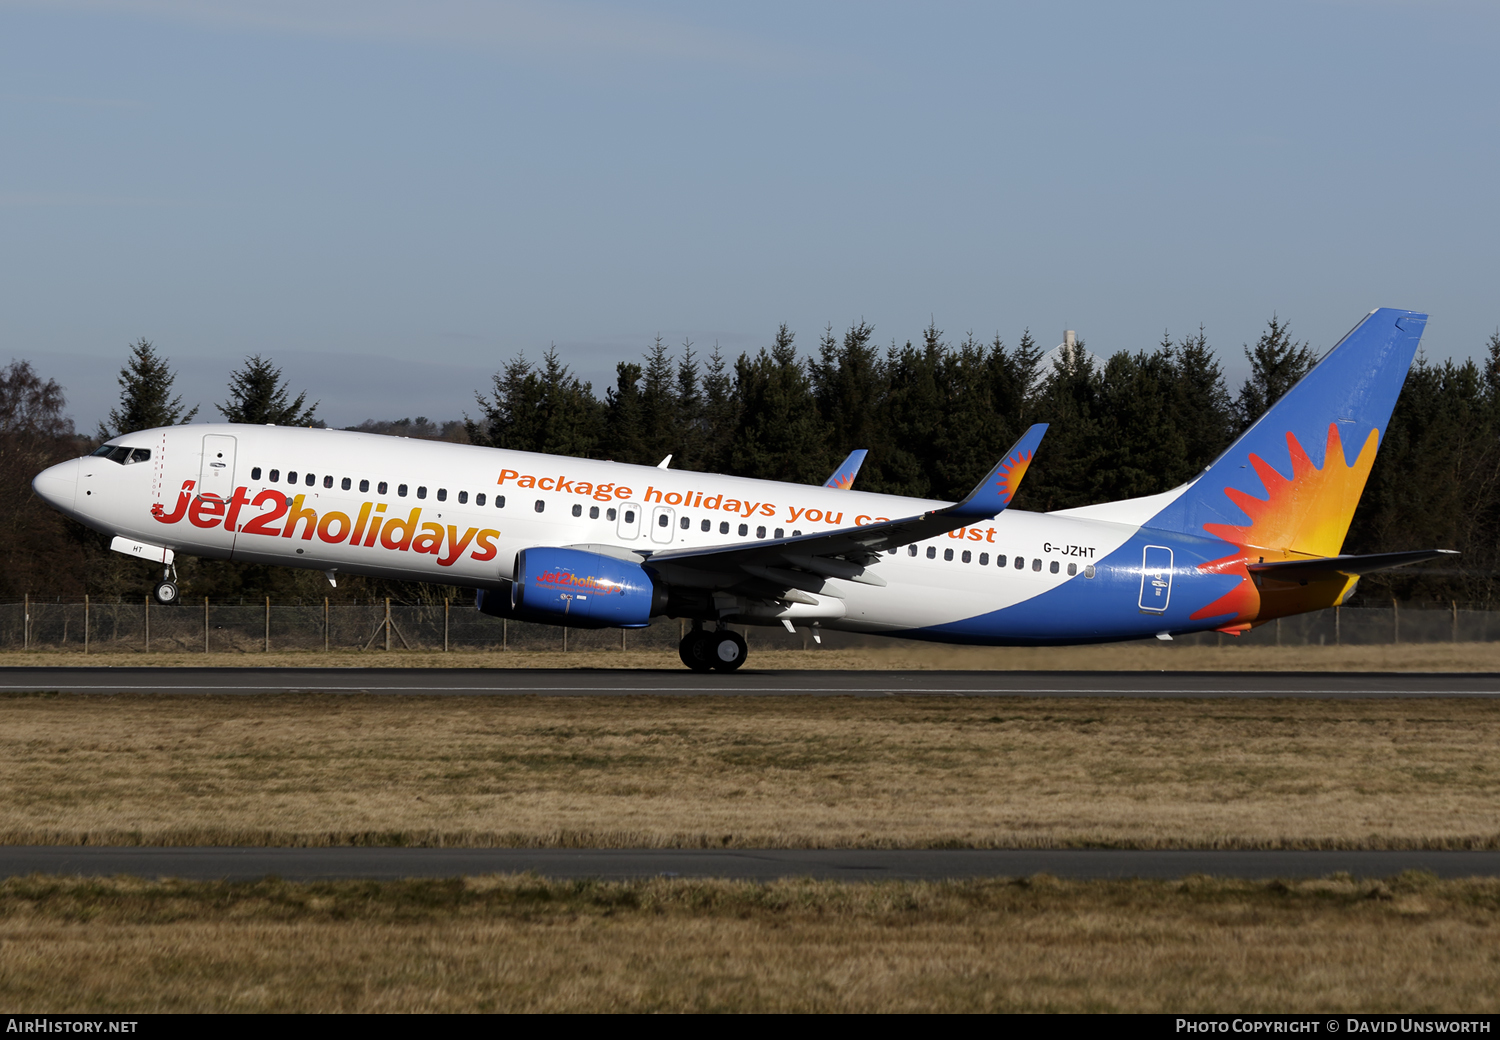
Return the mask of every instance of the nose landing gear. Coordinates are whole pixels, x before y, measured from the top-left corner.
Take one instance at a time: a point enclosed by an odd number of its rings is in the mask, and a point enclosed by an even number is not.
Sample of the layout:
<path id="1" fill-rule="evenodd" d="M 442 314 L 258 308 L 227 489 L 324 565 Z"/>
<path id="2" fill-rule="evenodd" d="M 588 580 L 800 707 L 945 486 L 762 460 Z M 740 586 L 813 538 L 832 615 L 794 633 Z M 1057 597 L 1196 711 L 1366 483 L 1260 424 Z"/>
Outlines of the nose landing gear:
<path id="1" fill-rule="evenodd" d="M 679 655 L 686 666 L 697 672 L 707 672 L 713 670 L 727 673 L 738 669 L 745 661 L 747 654 L 747 644 L 740 635 L 726 628 L 706 631 L 696 621 L 693 628 L 682 640 L 679 646 Z"/>
<path id="2" fill-rule="evenodd" d="M 179 603 L 179 591 L 176 582 L 175 564 L 165 568 L 162 580 L 155 584 L 152 591 L 152 597 L 160 605 L 175 605 Z"/>

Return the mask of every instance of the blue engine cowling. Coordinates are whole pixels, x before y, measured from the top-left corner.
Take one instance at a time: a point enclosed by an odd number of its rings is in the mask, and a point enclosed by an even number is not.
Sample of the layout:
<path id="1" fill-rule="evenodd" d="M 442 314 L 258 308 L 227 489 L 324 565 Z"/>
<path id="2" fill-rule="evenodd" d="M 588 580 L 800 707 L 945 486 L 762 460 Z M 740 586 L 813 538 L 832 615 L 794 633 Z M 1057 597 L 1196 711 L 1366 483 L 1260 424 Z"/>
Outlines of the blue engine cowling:
<path id="1" fill-rule="evenodd" d="M 664 591 L 658 591 L 647 572 L 637 563 L 583 550 L 543 547 L 518 552 L 508 612 L 503 609 L 506 604 L 488 602 L 499 598 L 496 593 L 481 593 L 479 608 L 484 612 L 528 620 L 579 627 L 643 627 L 665 602 Z"/>

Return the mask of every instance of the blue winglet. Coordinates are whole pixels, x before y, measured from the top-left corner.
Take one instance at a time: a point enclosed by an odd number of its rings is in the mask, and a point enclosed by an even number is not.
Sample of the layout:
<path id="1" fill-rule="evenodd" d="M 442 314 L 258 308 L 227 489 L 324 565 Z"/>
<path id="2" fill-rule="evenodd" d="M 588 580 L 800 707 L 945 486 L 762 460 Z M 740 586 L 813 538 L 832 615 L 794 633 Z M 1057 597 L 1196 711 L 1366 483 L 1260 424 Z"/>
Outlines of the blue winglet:
<path id="1" fill-rule="evenodd" d="M 1035 424 L 1029 428 L 987 476 L 963 501 L 942 511 L 945 515 L 979 520 L 993 517 L 1009 506 L 1049 425 Z"/>
<path id="2" fill-rule="evenodd" d="M 863 463 L 868 453 L 866 449 L 856 449 L 850 453 L 824 484 L 825 487 L 845 490 L 849 490 Z"/>

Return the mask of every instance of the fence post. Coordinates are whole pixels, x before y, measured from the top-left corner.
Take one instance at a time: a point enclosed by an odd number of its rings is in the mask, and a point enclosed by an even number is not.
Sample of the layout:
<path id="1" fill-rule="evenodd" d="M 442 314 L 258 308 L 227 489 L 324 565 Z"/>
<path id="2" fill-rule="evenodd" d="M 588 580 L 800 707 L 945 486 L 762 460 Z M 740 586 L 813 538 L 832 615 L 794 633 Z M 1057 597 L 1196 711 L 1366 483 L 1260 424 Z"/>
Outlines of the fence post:
<path id="1" fill-rule="evenodd" d="M 30 622 L 29 599 L 29 591 L 25 596 L 23 612 L 23 649 L 29 649 L 29 630 Z"/>
<path id="2" fill-rule="evenodd" d="M 89 653 L 90 621 L 90 602 L 89 595 L 85 593 L 84 639 L 84 654 Z"/>
<path id="3" fill-rule="evenodd" d="M 626 629 L 622 627 L 620 631 L 621 645 L 621 650 L 623 653 L 626 649 Z"/>
<path id="4" fill-rule="evenodd" d="M 144 606 L 144 650 L 149 653 L 150 635 L 149 621 L 150 601 L 150 595 L 143 596 Z"/>
<path id="5" fill-rule="evenodd" d="M 1457 613 L 1456 600 L 1451 600 L 1451 617 L 1452 633 L 1451 642 L 1456 643 L 1459 641 L 1458 630 L 1458 617 Z"/>
<path id="6" fill-rule="evenodd" d="M 450 599 L 445 596 L 444 631 L 444 641 L 443 650 L 446 654 L 449 650 L 449 627 Z"/>
<path id="7" fill-rule="evenodd" d="M 330 646 L 330 615 L 329 598 L 325 595 L 324 614 L 324 646 L 325 654 L 329 652 Z"/>
<path id="8" fill-rule="evenodd" d="M 1335 646 L 1341 646 L 1341 617 L 1340 613 L 1341 609 L 1341 605 L 1334 606 L 1335 620 Z"/>
<path id="9" fill-rule="evenodd" d="M 269 653 L 270 649 L 270 598 L 267 594 L 265 599 L 264 634 L 264 652 Z"/>
<path id="10" fill-rule="evenodd" d="M 1282 644 L 1282 634 L 1281 630 L 1282 626 L 1282 619 L 1278 617 L 1275 621 L 1275 645 L 1279 648 Z"/>
<path id="11" fill-rule="evenodd" d="M 508 619 L 502 618 L 502 650 L 508 650 Z"/>
<path id="12" fill-rule="evenodd" d="M 385 649 L 388 653 L 391 649 L 391 638 L 390 640 L 391 628 L 390 597 L 385 597 L 385 604 L 384 625 Z"/>
<path id="13" fill-rule="evenodd" d="M 565 654 L 567 652 L 568 632 L 568 627 L 565 625 L 562 626 L 562 650 Z"/>
<path id="14" fill-rule="evenodd" d="M 210 612 L 209 597 L 205 595 L 204 606 L 204 654 L 210 653 Z"/>
<path id="15" fill-rule="evenodd" d="M 1397 599 L 1394 596 L 1392 600 L 1393 614 L 1393 645 L 1399 645 L 1400 641 L 1399 614 L 1399 608 Z"/>

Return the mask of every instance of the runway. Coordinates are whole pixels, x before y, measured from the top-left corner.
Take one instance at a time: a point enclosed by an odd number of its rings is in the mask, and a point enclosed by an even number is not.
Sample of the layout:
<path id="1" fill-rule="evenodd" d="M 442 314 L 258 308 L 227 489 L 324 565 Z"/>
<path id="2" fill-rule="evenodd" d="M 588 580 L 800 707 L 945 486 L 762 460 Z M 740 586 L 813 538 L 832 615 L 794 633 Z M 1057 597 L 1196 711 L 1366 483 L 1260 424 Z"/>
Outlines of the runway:
<path id="1" fill-rule="evenodd" d="M 170 668 L 99 667 L 0 668 L 0 693 L 243 695 L 306 692 L 349 694 L 519 696 L 892 696 L 1200 698 L 1291 698 L 1500 697 L 1500 673 L 1437 673 L 1089 671 L 779 671 L 747 669 L 727 675 L 693 673 L 686 670 L 463 668 Z"/>
<path id="2" fill-rule="evenodd" d="M 1341 871 L 1365 878 L 1386 878 L 1406 870 L 1428 870 L 1442 877 L 1500 876 L 1500 852 L 1494 851 L 946 850 L 448 849 L 410 848 L 296 848 L 0 846 L 0 877 L 37 873 L 57 875 L 171 877 L 195 880 L 252 880 L 272 876 L 293 880 L 440 878 L 529 871 L 548 878 L 621 880 L 652 877 L 725 878 L 759 881 L 803 877 L 843 880 L 934 880 L 985 877 L 1025 877 L 1043 873 L 1064 878 L 1089 879 L 1128 878 L 1175 879 L 1195 874 L 1256 879 L 1322 877 Z"/>

